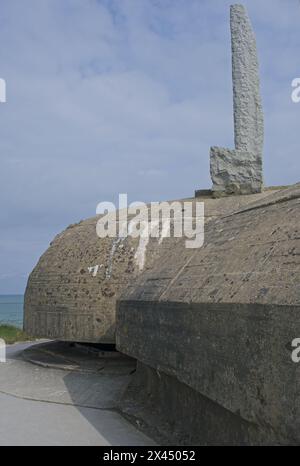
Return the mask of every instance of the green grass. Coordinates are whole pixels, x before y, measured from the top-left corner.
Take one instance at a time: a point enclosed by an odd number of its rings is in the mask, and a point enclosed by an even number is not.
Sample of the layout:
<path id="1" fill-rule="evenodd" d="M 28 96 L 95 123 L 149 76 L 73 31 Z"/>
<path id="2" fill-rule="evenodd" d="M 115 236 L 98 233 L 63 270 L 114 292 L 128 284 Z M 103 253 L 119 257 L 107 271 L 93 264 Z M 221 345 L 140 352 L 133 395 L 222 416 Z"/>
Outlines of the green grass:
<path id="1" fill-rule="evenodd" d="M 20 341 L 24 341 L 32 339 L 22 330 L 18 328 L 11 325 L 0 325 L 0 338 L 4 340 L 6 344 L 11 344 Z"/>

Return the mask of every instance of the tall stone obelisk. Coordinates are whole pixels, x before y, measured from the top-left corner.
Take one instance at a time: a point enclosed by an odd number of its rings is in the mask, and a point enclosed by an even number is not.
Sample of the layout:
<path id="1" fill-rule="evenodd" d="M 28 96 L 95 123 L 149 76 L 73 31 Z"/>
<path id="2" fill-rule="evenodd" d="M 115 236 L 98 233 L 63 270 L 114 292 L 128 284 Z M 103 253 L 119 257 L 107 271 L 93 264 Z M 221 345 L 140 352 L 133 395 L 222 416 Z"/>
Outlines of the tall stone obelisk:
<path id="1" fill-rule="evenodd" d="M 255 35 L 245 8 L 243 5 L 232 5 L 230 9 L 231 42 L 232 44 L 232 68 L 233 90 L 234 114 L 235 148 L 239 150 L 253 153 L 262 160 L 263 143 L 264 139 L 264 121 L 260 91 L 259 68 Z"/>
<path id="2" fill-rule="evenodd" d="M 213 191 L 216 195 L 237 194 L 248 194 L 261 192 L 263 185 L 262 161 L 264 134 L 264 120 L 260 92 L 259 69 L 255 36 L 246 10 L 243 5 L 232 5 L 230 9 L 231 42 L 232 46 L 232 68 L 235 146 L 235 150 L 231 150 L 217 147 L 211 147 L 210 161 L 211 165 L 210 170 L 213 183 Z"/>

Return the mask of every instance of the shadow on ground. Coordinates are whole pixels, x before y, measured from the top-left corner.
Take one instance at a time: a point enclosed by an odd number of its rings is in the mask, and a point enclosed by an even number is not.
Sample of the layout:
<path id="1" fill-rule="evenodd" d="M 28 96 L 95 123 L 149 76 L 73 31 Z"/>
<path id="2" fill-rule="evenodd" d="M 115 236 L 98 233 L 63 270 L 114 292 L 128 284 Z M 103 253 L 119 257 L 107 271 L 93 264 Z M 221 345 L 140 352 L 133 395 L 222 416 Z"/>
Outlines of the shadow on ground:
<path id="1" fill-rule="evenodd" d="M 43 409 L 49 410 L 54 416 L 57 411 L 59 426 L 54 419 L 51 434 L 54 429 L 65 431 L 70 428 L 69 436 L 72 437 L 73 428 L 75 437 L 81 440 L 81 424 L 87 438 L 85 443 L 90 444 L 92 435 L 92 443 L 103 445 L 154 445 L 152 441 L 140 432 L 117 412 L 117 406 L 135 370 L 135 360 L 112 351 L 95 354 L 88 352 L 86 348 L 61 342 L 45 342 L 32 345 L 14 345 L 9 349 L 7 363 L 0 365 L 0 395 L 18 398 L 24 402 L 41 402 L 34 404 L 35 409 L 39 408 L 42 417 L 38 417 L 43 425 L 46 421 L 43 417 Z M 74 417 L 76 422 L 67 422 L 68 416 Z M 0 424 L 0 433 L 5 432 L 4 426 Z M 24 433 L 29 424 L 24 422 Z M 53 443 L 60 442 L 57 438 Z M 75 444 L 79 442 L 74 438 Z M 95 431 L 99 434 L 94 436 Z"/>

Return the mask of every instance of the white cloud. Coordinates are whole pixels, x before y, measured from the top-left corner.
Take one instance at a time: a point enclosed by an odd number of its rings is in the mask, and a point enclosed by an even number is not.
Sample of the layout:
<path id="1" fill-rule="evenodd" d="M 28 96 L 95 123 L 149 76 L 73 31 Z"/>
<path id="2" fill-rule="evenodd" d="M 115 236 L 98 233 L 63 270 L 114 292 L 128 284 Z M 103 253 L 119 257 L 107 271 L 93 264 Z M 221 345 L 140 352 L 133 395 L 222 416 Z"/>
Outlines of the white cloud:
<path id="1" fill-rule="evenodd" d="M 1 266 L 11 274 L 16 274 L 16 263 L 21 275 L 27 274 L 53 235 L 69 223 L 94 214 L 97 202 L 114 199 L 119 192 L 128 192 L 131 200 L 158 200 L 191 196 L 196 188 L 209 187 L 209 145 L 233 146 L 232 98 L 230 58 L 229 1 L 225 0 L 97 0 L 11 0 L 0 6 L 1 75 L 7 81 L 7 103 L 0 106 L 1 168 L 0 172 L 2 225 L 1 236 Z M 268 184 L 285 184 L 297 181 L 299 172 L 297 125 L 300 107 L 290 101 L 290 81 L 299 74 L 298 64 L 300 4 L 296 0 L 246 1 L 256 30 L 262 73 L 262 86 L 266 116 L 265 177 Z M 25 283 L 18 280 L 10 282 L 11 289 Z"/>

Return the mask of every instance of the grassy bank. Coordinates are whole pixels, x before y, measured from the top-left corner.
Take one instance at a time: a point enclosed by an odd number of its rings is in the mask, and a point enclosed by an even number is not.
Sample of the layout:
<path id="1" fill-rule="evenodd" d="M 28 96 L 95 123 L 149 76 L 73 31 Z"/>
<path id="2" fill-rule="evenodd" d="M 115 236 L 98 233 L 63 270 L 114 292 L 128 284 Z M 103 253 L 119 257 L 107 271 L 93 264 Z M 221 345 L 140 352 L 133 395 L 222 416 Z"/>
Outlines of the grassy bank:
<path id="1" fill-rule="evenodd" d="M 30 337 L 22 330 L 18 328 L 11 325 L 1 325 L 0 323 L 0 338 L 4 340 L 7 344 L 11 344 L 19 341 L 23 341 L 30 340 Z"/>

